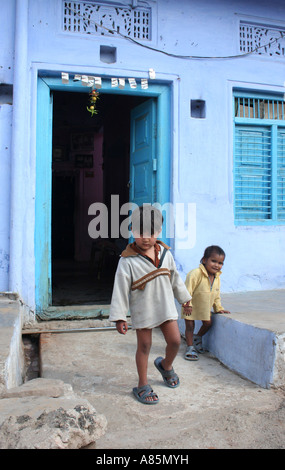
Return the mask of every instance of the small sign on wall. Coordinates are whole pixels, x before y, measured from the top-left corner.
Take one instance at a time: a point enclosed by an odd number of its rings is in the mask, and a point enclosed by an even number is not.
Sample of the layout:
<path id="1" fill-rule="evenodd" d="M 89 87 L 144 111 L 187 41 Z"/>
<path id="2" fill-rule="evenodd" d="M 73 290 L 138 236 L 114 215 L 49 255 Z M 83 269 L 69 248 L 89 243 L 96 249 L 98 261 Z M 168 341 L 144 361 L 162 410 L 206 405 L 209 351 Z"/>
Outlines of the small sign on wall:
<path id="1" fill-rule="evenodd" d="M 90 133 L 85 133 L 81 134 L 73 134 L 72 137 L 72 149 L 75 151 L 85 150 L 89 151 L 94 149 L 94 134 Z"/>
<path id="2" fill-rule="evenodd" d="M 91 154 L 78 154 L 80 155 L 75 155 L 75 167 L 80 168 L 93 168 L 93 155 Z"/>

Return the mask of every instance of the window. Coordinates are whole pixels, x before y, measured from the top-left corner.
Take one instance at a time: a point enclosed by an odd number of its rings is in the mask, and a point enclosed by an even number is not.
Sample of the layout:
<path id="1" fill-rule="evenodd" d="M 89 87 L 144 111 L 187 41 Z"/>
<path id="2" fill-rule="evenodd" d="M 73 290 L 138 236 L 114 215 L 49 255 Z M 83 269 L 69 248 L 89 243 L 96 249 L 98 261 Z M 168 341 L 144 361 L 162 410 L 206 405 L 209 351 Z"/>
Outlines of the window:
<path id="1" fill-rule="evenodd" d="M 244 53 L 251 52 L 255 54 L 262 55 L 272 56 L 281 58 L 285 58 L 285 28 L 275 25 L 271 25 L 257 24 L 240 21 L 240 51 Z"/>
<path id="2" fill-rule="evenodd" d="M 149 41 L 152 39 L 151 34 L 152 12 L 151 8 L 146 6 L 144 1 L 142 6 L 130 7 L 129 2 L 125 5 L 121 2 L 109 4 L 104 2 L 83 2 L 79 0 L 75 1 L 63 1 L 63 32 L 86 34 L 100 36 L 113 36 L 118 37 L 123 36 L 141 41 Z"/>
<path id="3" fill-rule="evenodd" d="M 234 200 L 235 220 L 236 224 L 244 225 L 271 224 L 285 224 L 285 103 L 282 96 L 275 96 L 249 95 L 245 93 L 237 92 L 234 95 L 234 114 L 235 126 L 234 149 Z"/>

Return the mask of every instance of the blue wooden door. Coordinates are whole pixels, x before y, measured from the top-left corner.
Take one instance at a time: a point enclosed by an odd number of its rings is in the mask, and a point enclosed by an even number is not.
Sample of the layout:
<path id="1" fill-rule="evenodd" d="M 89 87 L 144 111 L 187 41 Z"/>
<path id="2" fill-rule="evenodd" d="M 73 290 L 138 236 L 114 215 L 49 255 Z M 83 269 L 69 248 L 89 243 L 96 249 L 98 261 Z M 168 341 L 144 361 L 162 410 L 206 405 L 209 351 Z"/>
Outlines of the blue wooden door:
<path id="1" fill-rule="evenodd" d="M 138 205 L 145 203 L 151 203 L 156 202 L 156 139 L 156 102 L 152 99 L 149 100 L 134 108 L 131 113 L 131 127 L 130 150 L 130 201 Z"/>

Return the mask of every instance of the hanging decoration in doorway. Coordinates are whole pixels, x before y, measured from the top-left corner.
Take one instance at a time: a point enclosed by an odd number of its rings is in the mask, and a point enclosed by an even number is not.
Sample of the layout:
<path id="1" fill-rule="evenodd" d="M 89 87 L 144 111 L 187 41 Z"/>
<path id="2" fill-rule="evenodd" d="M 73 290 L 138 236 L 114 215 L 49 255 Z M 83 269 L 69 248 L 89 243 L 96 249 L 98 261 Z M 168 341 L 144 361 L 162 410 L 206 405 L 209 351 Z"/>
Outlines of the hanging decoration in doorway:
<path id="1" fill-rule="evenodd" d="M 96 103 L 99 98 L 99 93 L 96 89 L 92 89 L 92 90 L 89 94 L 89 108 L 87 105 L 87 109 L 91 114 L 91 116 L 92 118 L 94 114 L 98 114 L 98 110 L 96 108 Z"/>
<path id="2" fill-rule="evenodd" d="M 89 104 L 86 109 L 91 113 L 92 118 L 94 114 L 98 114 L 98 110 L 96 108 L 96 103 L 99 98 L 99 94 L 98 89 L 102 88 L 102 81 L 101 77 L 97 77 L 85 75 L 81 75 L 75 74 L 72 82 L 81 82 L 82 86 L 88 87 L 92 87 L 92 90 L 89 94 Z M 131 89 L 136 89 L 138 85 L 135 78 L 127 78 L 129 79 L 115 77 L 110 79 L 112 89 L 117 87 L 123 91 L 124 88 L 127 80 Z M 69 73 L 63 72 L 61 74 L 62 84 L 69 84 Z M 148 89 L 148 79 L 142 77 L 140 80 L 141 89 L 144 90 Z M 148 72 L 150 81 L 155 79 L 155 73 L 154 69 L 150 68 Z"/>
<path id="3" fill-rule="evenodd" d="M 83 86 L 90 87 L 95 87 L 98 91 L 102 86 L 102 81 L 101 77 L 90 76 L 86 75 L 81 75 L 75 74 L 73 80 L 75 83 L 80 81 Z M 124 89 L 127 81 L 129 84 L 130 88 L 134 89 L 138 86 L 137 82 L 135 78 L 119 78 L 115 77 L 110 79 L 111 87 L 114 88 L 118 87 L 120 89 Z M 69 74 L 65 72 L 61 72 L 62 84 L 69 84 Z M 148 78 L 141 78 L 140 81 L 141 89 L 148 89 Z M 148 74 L 149 72 L 149 79 L 154 81 L 155 77 L 155 73 L 154 69 L 149 69 Z"/>

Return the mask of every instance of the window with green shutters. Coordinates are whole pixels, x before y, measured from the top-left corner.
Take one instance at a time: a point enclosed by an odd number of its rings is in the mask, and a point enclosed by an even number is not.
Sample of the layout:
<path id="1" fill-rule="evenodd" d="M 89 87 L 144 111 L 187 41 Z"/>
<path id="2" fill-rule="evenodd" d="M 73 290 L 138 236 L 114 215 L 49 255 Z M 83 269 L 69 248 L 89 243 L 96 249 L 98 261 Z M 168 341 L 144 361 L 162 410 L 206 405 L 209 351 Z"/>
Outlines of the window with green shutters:
<path id="1" fill-rule="evenodd" d="M 268 96 L 248 94 L 237 91 L 234 95 L 234 119 L 235 125 L 234 148 L 234 206 L 235 224 L 240 225 L 254 225 L 261 224 L 266 225 L 285 224 L 285 103 L 282 96 Z"/>

